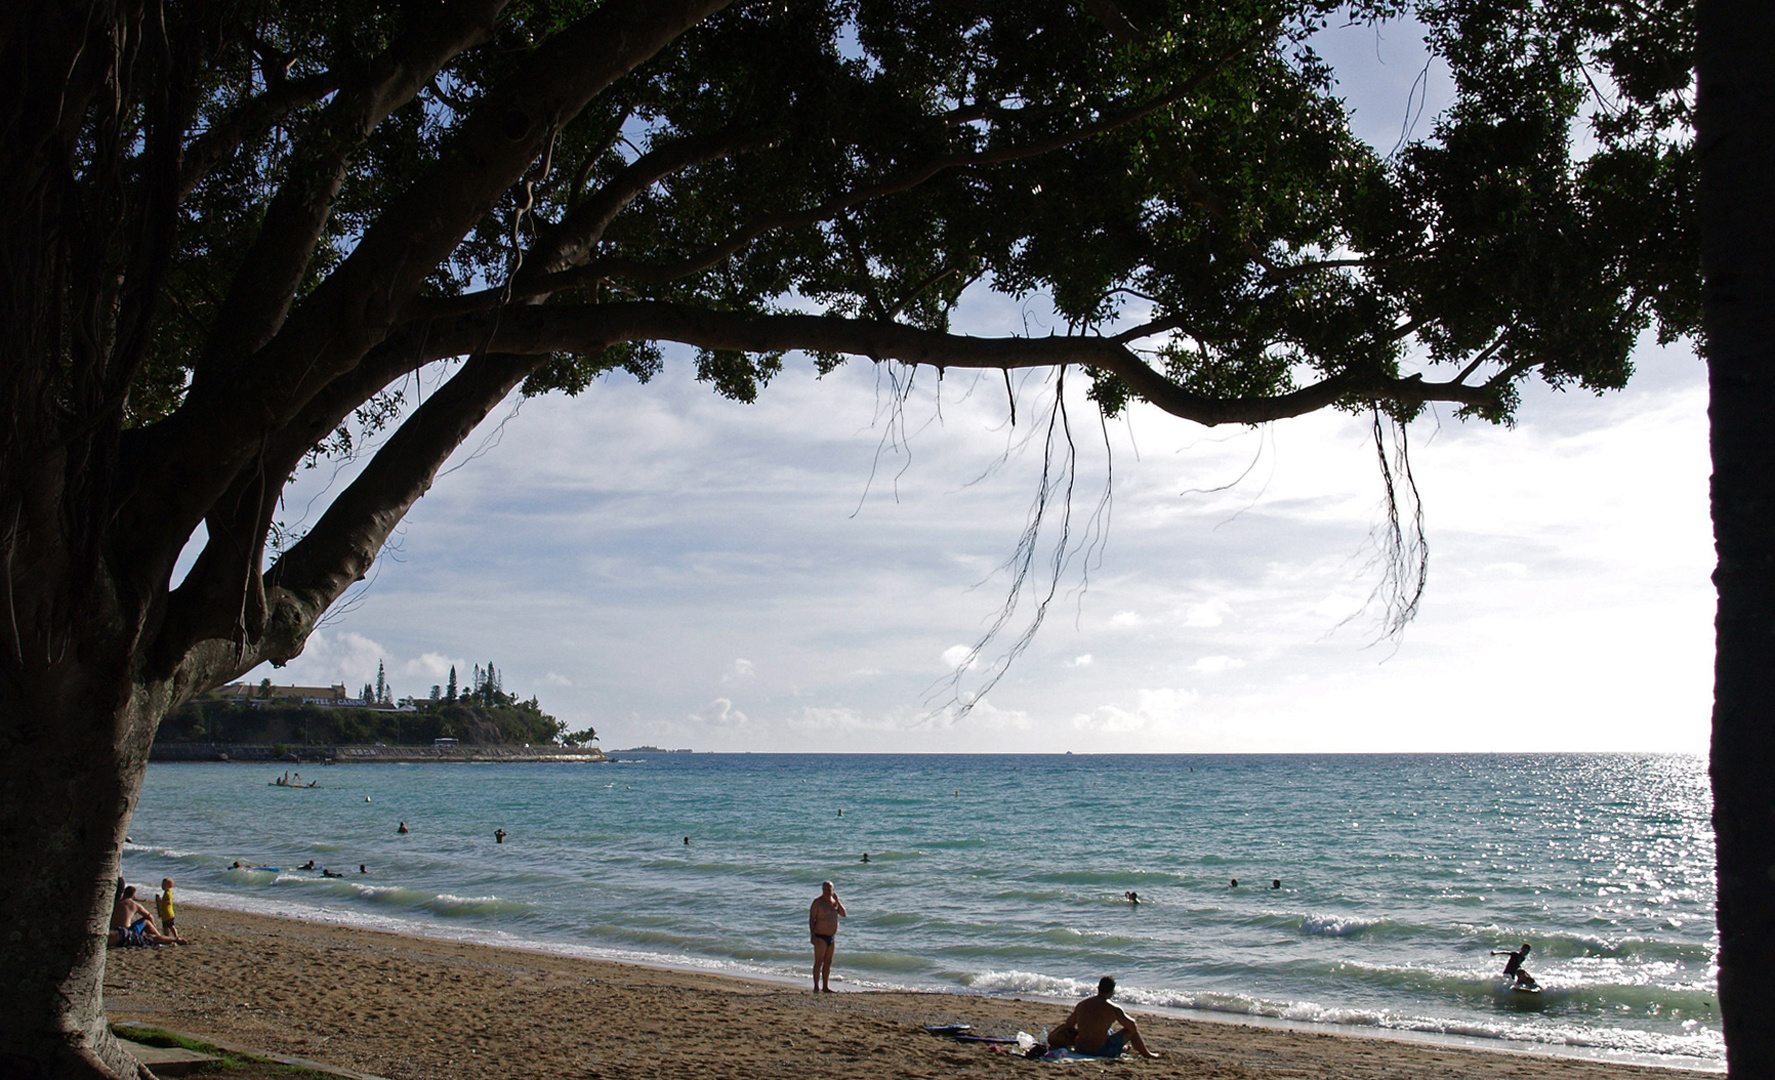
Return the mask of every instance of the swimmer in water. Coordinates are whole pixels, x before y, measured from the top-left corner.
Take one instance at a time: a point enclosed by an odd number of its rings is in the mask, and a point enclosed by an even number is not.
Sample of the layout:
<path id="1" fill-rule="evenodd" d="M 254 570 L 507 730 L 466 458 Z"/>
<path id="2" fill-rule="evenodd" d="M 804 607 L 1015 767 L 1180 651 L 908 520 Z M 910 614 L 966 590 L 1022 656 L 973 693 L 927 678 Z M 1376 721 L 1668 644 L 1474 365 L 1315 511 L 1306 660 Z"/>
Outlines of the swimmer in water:
<path id="1" fill-rule="evenodd" d="M 410 831 L 403 819 L 400 823 L 397 829 L 397 834 L 408 834 Z"/>
<path id="2" fill-rule="evenodd" d="M 1130 890 L 1124 893 L 1124 899 L 1134 905 L 1138 905 L 1140 902 L 1137 891 Z"/>
<path id="3" fill-rule="evenodd" d="M 1492 951 L 1489 955 L 1509 957 L 1501 974 L 1514 979 L 1513 988 L 1532 990 L 1539 989 L 1538 984 L 1522 966 L 1532 948 L 1528 943 L 1524 943 L 1518 951 Z"/>

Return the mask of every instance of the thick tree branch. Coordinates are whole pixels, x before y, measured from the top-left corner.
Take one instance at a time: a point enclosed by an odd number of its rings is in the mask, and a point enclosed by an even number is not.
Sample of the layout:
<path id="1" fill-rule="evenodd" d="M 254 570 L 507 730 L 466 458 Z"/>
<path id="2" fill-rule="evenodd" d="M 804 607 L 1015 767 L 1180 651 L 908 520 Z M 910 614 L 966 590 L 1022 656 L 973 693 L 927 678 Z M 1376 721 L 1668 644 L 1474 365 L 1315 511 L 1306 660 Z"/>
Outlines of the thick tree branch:
<path id="1" fill-rule="evenodd" d="M 453 251 L 461 239 L 524 174 L 560 127 L 577 115 L 599 93 L 729 0 L 635 0 L 625 4 L 607 4 L 545 43 L 509 80 L 479 100 L 427 172 L 389 205 L 338 269 L 302 304 L 299 314 L 260 357 L 289 387 L 275 396 L 300 402 L 379 341 L 438 264 Z"/>
<path id="2" fill-rule="evenodd" d="M 265 429 L 282 430 L 329 382 L 350 371 L 383 336 L 429 275 L 533 162 L 556 130 L 578 113 L 600 92 L 729 0 L 638 0 L 606 4 L 542 45 L 506 82 L 482 98 L 448 141 L 436 162 L 380 215 L 349 256 L 296 310 L 250 364 L 231 372 L 200 372 L 177 413 L 132 438 L 135 461 L 154 462 L 154 472 L 131 483 L 114 519 L 117 529 L 162 541 L 139 546 L 143 577 L 157 577 L 168 569 L 188 534 L 259 449 Z"/>
<path id="3" fill-rule="evenodd" d="M 672 341 L 704 348 L 756 352 L 795 350 L 823 351 L 946 368 L 1013 369 L 1077 365 L 1112 373 L 1124 380 L 1139 397 L 1176 416 L 1207 425 L 1263 423 L 1300 415 L 1346 400 L 1384 400 L 1407 405 L 1441 401 L 1476 407 L 1495 403 L 1503 385 L 1494 379 L 1483 386 L 1355 373 L 1333 376 L 1283 395 L 1243 398 L 1216 398 L 1189 391 L 1161 374 L 1123 344 L 1107 337 L 984 338 L 947 334 L 889 322 L 806 315 L 752 315 L 654 301 L 602 305 L 529 307 L 435 322 L 406 332 L 399 338 L 415 357 L 442 358 L 480 349 L 532 354 L 593 351 L 623 341 Z"/>
<path id="4" fill-rule="evenodd" d="M 250 644 L 262 637 L 268 613 L 261 570 L 266 536 L 287 471 L 273 474 L 262 455 L 255 470 L 242 474 L 218 500 L 206 520 L 207 542 L 182 582 L 168 597 L 165 615 L 146 652 L 148 670 L 156 677 L 174 677 L 193 646 L 203 641 L 231 643 L 237 662 L 249 656 Z M 213 648 L 204 655 L 206 664 L 213 666 L 223 659 Z M 224 676 L 229 679 L 248 668 Z"/>
<path id="5" fill-rule="evenodd" d="M 384 542 L 412 506 L 430 488 L 440 468 L 489 413 L 541 361 L 537 356 L 477 355 L 408 417 L 303 539 L 287 550 L 265 574 L 270 623 L 256 650 L 258 660 L 286 661 L 299 653 L 314 624 L 343 592 L 365 575 Z"/>
<path id="6" fill-rule="evenodd" d="M 167 647 L 172 658 L 205 637 L 231 637 L 243 643 L 257 638 L 264 628 L 265 600 L 258 576 L 264 532 L 275 499 L 247 501 L 247 490 L 226 495 L 207 521 L 210 541 L 174 597 L 168 621 Z M 745 132 L 731 129 L 704 137 L 679 140 L 637 160 L 536 242 L 520 276 L 530 276 L 530 268 L 560 267 L 580 258 L 620 210 L 659 179 L 690 164 L 728 153 L 744 142 Z M 245 487 L 262 493 L 264 476 L 287 476 L 316 443 L 371 398 L 418 367 L 412 354 L 379 347 L 314 397 L 299 416 L 269 440 L 252 475 L 245 477 Z M 227 624 L 216 623 L 218 612 L 230 615 Z M 524 374 L 537 365 L 532 357 Z"/>
<path id="7" fill-rule="evenodd" d="M 430 83 L 438 70 L 461 52 L 487 39 L 506 0 L 455 0 L 438 16 L 418 21 L 352 78 L 346 79 L 311 131 L 298 142 L 283 183 L 271 201 L 258 234 L 235 275 L 212 328 L 199 378 L 208 367 L 238 365 L 276 333 L 299 289 L 353 157 L 376 126 Z"/>
<path id="8" fill-rule="evenodd" d="M 185 151 L 178 190 L 182 202 L 217 165 L 232 156 L 245 140 L 270 128 L 299 109 L 319 101 L 340 87 L 342 79 L 338 72 L 328 71 L 298 79 L 284 81 L 243 103 L 191 140 Z"/>
<path id="9" fill-rule="evenodd" d="M 176 242 L 182 139 L 197 105 L 196 83 L 201 63 L 197 34 L 181 34 L 176 45 L 167 39 L 163 18 L 153 20 L 166 76 L 146 102 L 147 129 L 144 144 L 142 194 L 138 230 L 118 293 L 117 318 L 103 394 L 119 421 L 130 390 L 151 346 L 152 324 Z"/>
<path id="10" fill-rule="evenodd" d="M 737 126 L 711 133 L 674 140 L 644 153 L 593 194 L 577 204 L 559 223 L 543 231 L 524 266 L 542 274 L 583 264 L 616 216 L 656 183 L 686 168 L 731 155 L 757 139 L 749 129 Z"/>

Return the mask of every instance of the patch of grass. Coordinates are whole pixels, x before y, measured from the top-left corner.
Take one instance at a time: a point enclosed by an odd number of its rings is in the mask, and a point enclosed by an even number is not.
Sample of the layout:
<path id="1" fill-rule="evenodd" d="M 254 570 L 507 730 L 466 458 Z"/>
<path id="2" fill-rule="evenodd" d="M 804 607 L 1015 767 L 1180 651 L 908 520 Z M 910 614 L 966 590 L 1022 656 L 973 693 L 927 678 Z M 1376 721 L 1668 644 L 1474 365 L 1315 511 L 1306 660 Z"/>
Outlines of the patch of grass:
<path id="1" fill-rule="evenodd" d="M 139 1024 L 119 1024 L 111 1024 L 112 1035 L 145 1045 L 165 1048 L 184 1049 L 194 1052 L 222 1056 L 228 1053 L 211 1044 L 157 1028 Z"/>
<path id="2" fill-rule="evenodd" d="M 147 1025 L 118 1023 L 110 1026 L 113 1035 L 141 1044 L 155 1047 L 180 1049 L 212 1056 L 217 1059 L 195 1069 L 194 1074 L 217 1080 L 253 1080 L 264 1077 L 277 1077 L 289 1080 L 336 1080 L 336 1075 L 301 1066 L 282 1063 L 268 1058 L 223 1049 L 206 1042 Z"/>

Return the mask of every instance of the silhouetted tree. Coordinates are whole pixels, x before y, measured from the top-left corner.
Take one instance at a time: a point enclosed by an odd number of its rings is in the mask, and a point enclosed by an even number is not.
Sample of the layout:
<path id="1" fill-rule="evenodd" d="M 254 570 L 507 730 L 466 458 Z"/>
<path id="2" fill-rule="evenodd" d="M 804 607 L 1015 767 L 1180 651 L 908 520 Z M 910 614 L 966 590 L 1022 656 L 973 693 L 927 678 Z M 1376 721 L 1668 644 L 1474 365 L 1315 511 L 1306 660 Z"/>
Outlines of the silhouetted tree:
<path id="1" fill-rule="evenodd" d="M 1508 419 L 1525 378 L 1598 390 L 1622 385 L 1637 335 L 1691 331 L 1698 305 L 1689 120 L 1691 10 L 1680 0 L 1420 0 L 1410 5 L 1453 73 L 1457 99 L 1426 136 L 1385 158 L 1353 136 L 1326 67 L 1305 43 L 1327 16 L 1380 17 L 1395 5 L 1307 0 L 728 4 L 721 0 L 440 0 L 427 6 L 352 0 L 27 0 L 0 8 L 0 430 L 0 849 L 11 919 L 31 932 L 0 937 L 10 1003 L 0 1011 L 0 1059 L 46 1076 L 119 1076 L 135 1069 L 106 1031 L 103 932 L 121 840 L 155 728 L 168 710 L 263 663 L 291 660 L 474 427 L 512 391 L 576 393 L 616 368 L 652 378 L 665 341 L 697 349 L 697 375 L 731 398 L 751 401 L 796 349 L 825 371 L 848 356 L 944 369 L 1049 369 L 1080 380 L 1110 415 L 1137 399 L 1201 424 L 1255 424 L 1336 406 L 1400 423 L 1437 400 L 1490 420 Z M 972 284 L 1051 297 L 1066 334 L 988 339 L 950 333 L 950 312 Z M 306 460 L 365 452 L 366 461 L 305 534 L 292 538 L 273 522 L 285 482 Z M 1770 967 L 1730 931 L 1721 958 L 1728 1037 L 1772 1018 L 1735 1013 Z M 1721 808 L 1741 807 L 1753 774 L 1715 762 Z M 450 376 L 421 402 L 403 397 L 414 373 L 434 363 Z M 1722 842 L 1722 882 L 1764 870 L 1735 862 L 1758 850 Z M 1719 2 L 1726 37 L 1769 6 Z M 1591 110 L 1593 138 L 1574 156 L 1571 127 Z M 174 586 L 180 555 L 201 528 L 201 552 Z M 1719 728 L 1740 733 L 1753 714 L 1721 713 Z M 1590 110 L 1594 83 L 1615 88 L 1608 107 Z"/>
<path id="2" fill-rule="evenodd" d="M 1775 820 L 1769 795 L 1775 783 L 1775 109 L 1775 5 L 1757 0 L 1704 0 L 1699 6 L 1699 39 L 1700 249 L 1705 272 L 1705 350 L 1709 371 L 1712 462 L 1711 502 L 1718 557 L 1715 686 L 1711 764 L 1718 873 L 1719 995 L 1731 1077 L 1775 1077 Z"/>

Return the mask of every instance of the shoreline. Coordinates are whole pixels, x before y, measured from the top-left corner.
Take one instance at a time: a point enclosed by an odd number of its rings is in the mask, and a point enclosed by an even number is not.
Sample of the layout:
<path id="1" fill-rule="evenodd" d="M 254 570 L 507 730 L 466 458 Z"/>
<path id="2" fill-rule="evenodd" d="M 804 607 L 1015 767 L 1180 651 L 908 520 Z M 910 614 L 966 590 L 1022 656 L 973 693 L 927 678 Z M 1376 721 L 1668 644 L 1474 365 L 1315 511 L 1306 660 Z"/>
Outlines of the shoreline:
<path id="1" fill-rule="evenodd" d="M 979 1034 L 1014 1037 L 1018 1029 L 1038 1034 L 1064 1016 L 1065 1003 L 960 992 L 857 989 L 817 996 L 791 981 L 549 951 L 546 943 L 478 941 L 354 926 L 344 921 L 286 918 L 185 903 L 178 924 L 193 946 L 111 951 L 107 969 L 107 1008 L 113 1021 L 130 1020 L 309 1058 L 397 1080 L 412 1077 L 685 1075 L 714 1077 L 789 1072 L 839 1078 L 985 1076 L 1048 1066 L 985 1047 L 933 1038 L 919 1029 L 926 1023 L 969 1023 Z M 1386 1029 L 1341 1030 L 1284 1020 L 1142 1008 L 1134 1011 L 1150 1044 L 1168 1054 L 1160 1061 L 1121 1064 L 1151 1076 L 1353 1078 L 1503 1075 L 1531 1080 L 1629 1080 L 1633 1078 L 1718 1076 L 1704 1065 L 1624 1060 L 1549 1046 L 1491 1045 L 1492 1040 Z"/>

